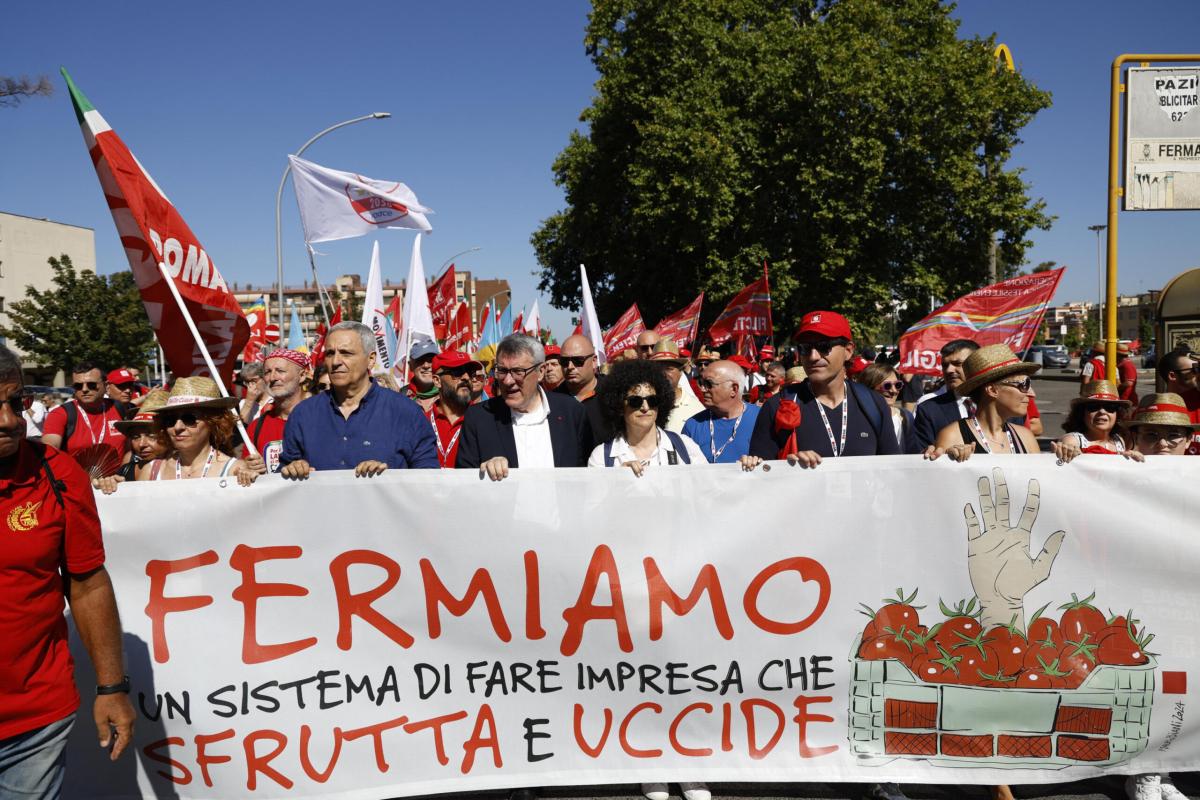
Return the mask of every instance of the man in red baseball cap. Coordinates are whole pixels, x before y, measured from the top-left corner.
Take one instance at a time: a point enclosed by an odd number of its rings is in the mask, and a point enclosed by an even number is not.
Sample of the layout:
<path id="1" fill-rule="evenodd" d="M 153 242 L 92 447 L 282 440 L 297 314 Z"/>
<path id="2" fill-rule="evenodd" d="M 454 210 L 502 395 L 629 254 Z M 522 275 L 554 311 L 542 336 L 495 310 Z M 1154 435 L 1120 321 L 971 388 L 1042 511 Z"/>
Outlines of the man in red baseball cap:
<path id="1" fill-rule="evenodd" d="M 116 403 L 123 418 L 131 416 L 132 401 L 139 396 L 139 385 L 133 372 L 127 368 L 122 367 L 109 372 L 106 377 L 106 395 Z"/>
<path id="2" fill-rule="evenodd" d="M 789 386 L 765 403 L 755 425 L 748 459 L 755 461 L 787 457 L 790 463 L 814 468 L 826 457 L 900 454 L 888 406 L 881 395 L 847 379 L 846 367 L 855 350 L 850 324 L 842 315 L 832 311 L 823 310 L 806 313 L 795 336 L 800 363 L 808 376 L 801 384 Z"/>
<path id="3" fill-rule="evenodd" d="M 445 351 L 433 356 L 432 367 L 438 388 L 438 397 L 428 414 L 435 433 L 439 462 L 442 468 L 455 468 L 463 418 L 472 398 L 472 375 L 483 367 L 482 363 L 471 358 L 467 354 L 456 351 Z"/>
<path id="4" fill-rule="evenodd" d="M 541 384 L 546 391 L 554 391 L 565 379 L 562 363 L 559 359 L 562 349 L 557 345 L 550 344 L 544 346 L 545 359 Z"/>

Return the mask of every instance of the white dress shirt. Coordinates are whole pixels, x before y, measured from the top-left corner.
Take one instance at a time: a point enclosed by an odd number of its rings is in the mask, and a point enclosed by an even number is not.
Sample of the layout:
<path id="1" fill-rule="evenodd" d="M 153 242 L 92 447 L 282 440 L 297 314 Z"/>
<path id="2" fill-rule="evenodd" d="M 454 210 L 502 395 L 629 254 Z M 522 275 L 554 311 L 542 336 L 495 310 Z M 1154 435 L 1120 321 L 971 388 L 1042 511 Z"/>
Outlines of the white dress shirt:
<path id="1" fill-rule="evenodd" d="M 658 443 L 655 452 L 647 459 L 643 459 L 634 453 L 622 434 L 617 436 L 612 440 L 610 452 L 614 462 L 613 466 L 619 466 L 630 461 L 643 461 L 645 466 L 670 464 L 670 454 L 675 452 L 673 444 L 662 428 L 657 429 Z M 679 434 L 688 455 L 690 464 L 708 464 L 707 460 L 701 448 L 690 437 Z M 588 462 L 588 467 L 605 467 L 604 444 L 600 444 L 593 449 Z M 676 456 L 677 465 L 683 465 L 683 459 Z"/>
<path id="2" fill-rule="evenodd" d="M 527 412 L 512 411 L 513 432 L 519 468 L 553 468 L 555 464 L 548 420 L 550 409 L 548 399 L 543 389 L 539 385 L 538 389 L 540 405 L 534 410 Z"/>
<path id="3" fill-rule="evenodd" d="M 968 396 L 961 396 L 956 399 L 959 411 L 959 418 L 966 419 L 971 416 L 971 407 L 973 404 Z M 922 403 L 932 399 L 947 392 L 948 388 L 944 385 L 937 390 L 921 396 L 918 400 L 916 406 L 918 406 Z"/>

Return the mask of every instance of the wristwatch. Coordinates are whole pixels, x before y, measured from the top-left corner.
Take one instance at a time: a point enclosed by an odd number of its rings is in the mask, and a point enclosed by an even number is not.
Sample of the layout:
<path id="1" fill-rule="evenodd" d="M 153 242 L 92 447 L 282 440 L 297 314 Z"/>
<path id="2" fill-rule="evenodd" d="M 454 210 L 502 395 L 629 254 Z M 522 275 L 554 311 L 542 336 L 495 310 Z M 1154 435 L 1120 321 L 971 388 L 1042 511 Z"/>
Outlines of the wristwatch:
<path id="1" fill-rule="evenodd" d="M 131 689 L 131 683 L 129 675 L 124 675 L 122 681 L 116 684 L 100 685 L 96 686 L 96 692 L 97 696 L 106 695 L 121 693 L 130 693 Z"/>

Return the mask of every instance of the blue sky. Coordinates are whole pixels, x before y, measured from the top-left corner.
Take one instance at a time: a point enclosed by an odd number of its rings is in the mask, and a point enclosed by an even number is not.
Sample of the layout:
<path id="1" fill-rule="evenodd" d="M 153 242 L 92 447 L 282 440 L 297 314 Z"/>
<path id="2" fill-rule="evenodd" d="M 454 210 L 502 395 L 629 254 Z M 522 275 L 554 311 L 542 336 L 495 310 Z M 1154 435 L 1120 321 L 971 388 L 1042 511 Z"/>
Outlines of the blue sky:
<path id="1" fill-rule="evenodd" d="M 390 120 L 365 122 L 331 133 L 305 154 L 324 165 L 407 183 L 436 213 L 422 253 L 429 274 L 456 252 L 477 246 L 482 249 L 458 261 L 479 276 L 509 278 L 519 307 L 534 300 L 537 266 L 528 238 L 540 221 L 562 207 L 562 194 L 552 181 L 551 164 L 592 97 L 595 74 L 581 44 L 589 4 L 577 0 L 530 0 L 513 3 L 350 4 L 216 2 L 185 4 L 132 0 L 118 4 L 21 2 L 9 5 L 0 39 L 0 74 L 52 74 L 56 96 L 0 111 L 0 210 L 93 227 L 100 271 L 128 268 L 56 69 L 62 64 L 167 193 L 230 282 L 266 284 L 274 281 L 274 196 L 288 154 L 327 125 L 374 111 L 392 112 Z M 1035 233 L 1029 262 L 1053 260 L 1070 266 L 1056 299 L 1092 299 L 1097 293 L 1096 240 L 1086 226 L 1105 222 L 1109 64 L 1121 52 L 1181 52 L 1196 48 L 1200 6 L 1195 0 L 1124 3 L 1095 0 L 965 0 L 956 11 L 964 35 L 994 33 L 1012 48 L 1019 70 L 1053 94 L 1054 104 L 1032 122 L 1014 159 L 1056 220 L 1050 231 Z M 1194 212 L 1122 213 L 1120 220 L 1121 292 L 1158 288 L 1177 272 L 1200 265 L 1200 228 Z M 318 264 L 323 279 L 368 269 L 371 238 L 322 244 Z M 282 206 L 286 280 L 291 285 L 309 276 L 290 183 Z M 380 235 L 385 277 L 400 281 L 406 273 L 412 233 L 393 230 Z M 560 337 L 568 331 L 566 312 L 550 316 Z"/>

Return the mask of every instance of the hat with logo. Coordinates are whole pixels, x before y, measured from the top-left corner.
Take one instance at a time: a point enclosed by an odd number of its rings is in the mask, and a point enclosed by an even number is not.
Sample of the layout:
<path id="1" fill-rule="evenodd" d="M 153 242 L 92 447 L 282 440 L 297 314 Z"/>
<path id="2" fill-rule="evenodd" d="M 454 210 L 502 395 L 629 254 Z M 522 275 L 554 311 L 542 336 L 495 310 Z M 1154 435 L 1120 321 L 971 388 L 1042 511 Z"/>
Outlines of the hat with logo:
<path id="1" fill-rule="evenodd" d="M 829 338 L 842 338 L 852 341 L 853 337 L 849 323 L 844 316 L 835 311 L 811 311 L 802 318 L 801 325 L 794 335 L 794 339 L 807 334 L 823 336 Z"/>
<path id="2" fill-rule="evenodd" d="M 159 388 L 151 391 L 145 396 L 134 417 L 128 420 L 117 421 L 112 425 L 123 435 L 129 436 L 135 431 L 143 431 L 148 428 L 153 428 L 157 421 L 156 411 L 160 408 L 164 407 L 170 394 L 164 389 Z"/>
<path id="3" fill-rule="evenodd" d="M 858 375 L 874 362 L 861 355 L 856 355 L 846 367 L 847 374 L 852 377 Z"/>
<path id="4" fill-rule="evenodd" d="M 238 402 L 236 398 L 222 396 L 216 382 L 211 378 L 199 376 L 189 376 L 176 379 L 165 404 L 155 412 L 160 414 L 169 411 L 175 411 L 187 409 L 227 409 L 236 406 Z"/>
<path id="5" fill-rule="evenodd" d="M 682 367 L 685 362 L 676 344 L 672 339 L 666 338 L 659 340 L 653 347 L 649 360 L 658 363 Z"/>
<path id="6" fill-rule="evenodd" d="M 762 360 L 772 360 L 776 354 L 773 346 L 769 344 L 765 344 L 759 351 L 759 355 Z"/>
<path id="7" fill-rule="evenodd" d="M 557 357 L 561 355 L 561 346 L 554 344 L 544 345 L 544 353 L 547 358 Z"/>
<path id="8" fill-rule="evenodd" d="M 1013 374 L 1032 375 L 1042 368 L 1037 364 L 1023 361 L 1015 355 L 1008 345 L 1002 343 L 981 347 L 973 352 L 962 365 L 966 378 L 955 390 L 959 396 L 967 396 L 977 388 L 1000 380 Z"/>
<path id="9" fill-rule="evenodd" d="M 432 364 L 433 372 L 438 373 L 445 369 L 456 369 L 470 365 L 478 369 L 484 368 L 482 362 L 473 359 L 465 353 L 457 351 L 443 351 L 434 356 Z"/>
<path id="10" fill-rule="evenodd" d="M 106 378 L 106 383 L 121 385 L 119 384 L 135 382 L 136 379 L 132 372 L 126 368 L 119 368 L 109 372 Z"/>
<path id="11" fill-rule="evenodd" d="M 410 361 L 414 362 L 437 355 L 439 351 L 436 341 L 426 338 L 421 338 L 413 343 L 410 349 L 409 356 Z"/>
<path id="12" fill-rule="evenodd" d="M 1200 423 L 1193 423 L 1186 405 L 1182 397 L 1174 393 L 1160 393 L 1146 396 L 1142 399 L 1131 420 L 1127 424 L 1130 429 L 1145 425 L 1154 425 L 1187 428 L 1193 430 L 1200 429 Z"/>

